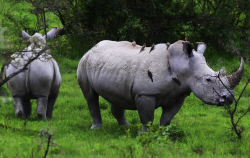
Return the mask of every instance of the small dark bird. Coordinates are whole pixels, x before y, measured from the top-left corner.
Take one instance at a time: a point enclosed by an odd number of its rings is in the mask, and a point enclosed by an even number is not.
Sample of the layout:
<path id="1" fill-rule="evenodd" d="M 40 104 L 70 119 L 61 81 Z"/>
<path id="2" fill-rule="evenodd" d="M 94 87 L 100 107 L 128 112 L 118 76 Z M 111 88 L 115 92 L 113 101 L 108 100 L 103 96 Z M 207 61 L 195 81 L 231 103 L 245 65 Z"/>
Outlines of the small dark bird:
<path id="1" fill-rule="evenodd" d="M 175 81 L 180 87 L 181 84 L 178 78 L 178 76 L 172 78 L 174 82 Z"/>
<path id="2" fill-rule="evenodd" d="M 152 82 L 153 82 L 153 78 L 152 71 L 151 73 L 148 69 L 148 75 Z"/>
<path id="3" fill-rule="evenodd" d="M 188 39 L 187 36 L 185 36 L 185 40 L 187 43 Z"/>
<path id="4" fill-rule="evenodd" d="M 139 53 L 140 53 L 145 49 L 146 45 L 146 43 L 144 43 Z"/>
<path id="5" fill-rule="evenodd" d="M 133 38 L 132 45 L 133 46 L 135 47 L 136 45 L 136 42 Z"/>
<path id="6" fill-rule="evenodd" d="M 155 49 L 155 44 L 153 43 L 149 52 L 149 53 Z"/>
<path id="7" fill-rule="evenodd" d="M 168 42 L 166 43 L 167 47 L 167 51 L 170 45 L 170 43 Z"/>

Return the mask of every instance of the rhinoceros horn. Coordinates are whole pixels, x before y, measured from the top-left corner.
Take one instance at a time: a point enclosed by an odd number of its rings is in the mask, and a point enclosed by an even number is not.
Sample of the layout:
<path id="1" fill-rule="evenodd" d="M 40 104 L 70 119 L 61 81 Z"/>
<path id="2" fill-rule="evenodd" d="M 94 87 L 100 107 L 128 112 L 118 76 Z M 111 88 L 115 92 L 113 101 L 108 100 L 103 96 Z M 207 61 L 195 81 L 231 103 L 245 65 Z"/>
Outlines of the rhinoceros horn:
<path id="1" fill-rule="evenodd" d="M 29 34 L 22 30 L 22 36 L 24 40 L 30 39 L 31 36 Z"/>
<path id="2" fill-rule="evenodd" d="M 232 87 L 232 89 L 236 87 L 239 83 L 242 77 L 244 69 L 244 61 L 243 57 L 241 57 L 241 61 L 240 68 L 235 72 L 227 76 L 226 77 L 229 82 L 230 86 L 231 89 Z"/>
<path id="3" fill-rule="evenodd" d="M 53 37 L 56 33 L 57 29 L 56 27 L 52 28 L 47 34 L 47 39 L 49 39 Z M 44 36 L 43 36 L 45 40 L 46 38 L 45 34 Z"/>

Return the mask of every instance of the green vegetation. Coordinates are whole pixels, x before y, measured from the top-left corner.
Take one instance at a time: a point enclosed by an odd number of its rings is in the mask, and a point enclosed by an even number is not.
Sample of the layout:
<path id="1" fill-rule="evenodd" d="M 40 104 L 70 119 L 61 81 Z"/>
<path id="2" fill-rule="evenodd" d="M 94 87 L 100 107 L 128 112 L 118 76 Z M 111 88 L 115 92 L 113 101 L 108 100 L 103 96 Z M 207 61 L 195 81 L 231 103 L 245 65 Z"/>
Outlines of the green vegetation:
<path id="1" fill-rule="evenodd" d="M 184 104 L 172 121 L 170 126 L 164 127 L 159 127 L 160 117 L 162 110 L 160 108 L 155 111 L 155 120 L 148 133 L 138 135 L 138 131 L 141 125 L 137 111 L 131 111 L 127 110 L 125 115 L 127 119 L 132 125 L 128 126 L 119 126 L 114 117 L 112 116 L 109 103 L 100 97 L 100 105 L 103 122 L 103 128 L 98 130 L 89 130 L 92 122 L 86 102 L 78 85 L 76 77 L 76 70 L 80 59 L 83 54 L 94 45 L 97 40 L 106 37 L 115 38 L 110 33 L 115 30 L 104 26 L 111 26 L 112 20 L 120 18 L 123 14 L 115 14 L 107 13 L 113 9 L 108 9 L 106 13 L 95 19 L 92 19 L 93 25 L 102 24 L 100 20 L 105 16 L 111 15 L 107 25 L 98 25 L 97 34 L 92 34 L 89 38 L 78 36 L 67 36 L 57 37 L 50 42 L 52 53 L 59 65 L 62 77 L 62 83 L 58 99 L 54 107 L 53 118 L 45 121 L 38 121 L 36 114 L 36 101 L 33 101 L 32 115 L 28 119 L 21 120 L 15 117 L 11 96 L 6 85 L 0 88 L 0 158 L 25 157 L 43 157 L 47 148 L 47 141 L 51 135 L 49 151 L 47 157 L 63 157 L 67 158 L 74 157 L 172 157 L 223 157 L 227 158 L 232 157 L 250 157 L 250 143 L 248 139 L 250 135 L 250 117 L 249 113 L 241 120 L 240 125 L 245 128 L 240 141 L 231 128 L 229 113 L 222 107 L 213 106 L 204 104 L 192 94 L 185 100 Z M 22 3 L 13 7 L 15 11 L 11 12 L 19 22 L 25 20 L 28 22 L 16 25 L 4 18 L 1 13 L 0 19 L 9 29 L 16 28 L 5 35 L 9 39 L 20 38 L 20 33 L 23 28 L 32 35 L 36 30 L 36 17 L 25 11 L 32 6 L 22 0 Z M 205 54 L 208 63 L 215 71 L 222 67 L 226 67 L 228 74 L 238 68 L 240 61 L 233 55 L 221 50 L 217 51 L 216 46 L 210 44 Z M 138 36 L 143 35 L 142 41 L 152 39 L 149 37 L 144 39 L 144 31 L 145 24 L 141 17 L 145 12 L 140 12 L 142 15 L 125 20 L 128 27 L 125 26 L 119 29 L 120 37 L 125 40 L 131 40 L 130 32 L 127 31 L 133 29 L 138 29 Z M 249 105 L 250 90 L 247 88 L 240 101 L 236 116 L 242 115 Z M 181 32 L 182 26 L 178 25 L 176 32 L 171 35 L 178 39 L 186 34 L 194 30 L 188 30 Z M 234 92 L 237 99 L 247 79 L 245 76 Z M 54 14 L 48 13 L 52 15 L 49 25 L 51 27 L 60 25 L 60 21 Z M 80 12 L 84 5 L 76 5 L 79 1 L 73 1 L 77 7 L 73 8 Z M 90 8 L 101 2 L 97 1 L 87 1 Z M 188 8 L 183 8 L 182 12 L 177 16 L 181 16 L 187 12 Z M 97 11 L 100 15 L 103 12 L 97 8 L 94 13 L 88 13 L 95 15 Z M 176 40 L 169 37 L 163 37 L 172 42 Z M 115 7 L 109 1 L 106 7 Z M 86 17 L 82 16 L 88 20 L 86 24 L 90 23 L 91 17 Z M 249 68 L 246 64 L 246 75 L 249 75 Z M 173 15 L 174 13 L 170 7 L 168 14 Z M 192 39 L 201 39 L 197 37 L 190 36 L 190 42 Z M 204 24 L 202 31 L 207 32 Z M 10 3 L 5 3 L 5 6 L 10 6 Z M 103 36 L 97 36 L 100 31 Z M 133 23 L 139 24 L 134 28 Z M 80 13 L 87 13 L 85 9 Z M 217 14 L 211 11 L 211 15 Z M 106 28 L 108 32 L 102 32 Z M 102 3 L 97 6 L 102 7 Z M 145 7 L 140 10 L 145 11 Z M 85 29 L 80 29 L 80 31 L 85 31 Z M 205 43 L 207 39 L 202 39 Z M 166 8 L 162 8 L 162 12 Z M 206 36 L 210 36 L 211 32 Z"/>
<path id="2" fill-rule="evenodd" d="M 43 157 L 47 144 L 47 138 L 41 139 L 39 135 L 41 129 L 54 132 L 52 139 L 54 142 L 50 147 L 48 157 L 131 157 L 129 156 L 138 157 L 195 157 L 201 155 L 205 157 L 246 157 L 250 156 L 249 150 L 250 146 L 248 139 L 250 132 L 249 115 L 245 116 L 241 123 L 245 127 L 242 140 L 237 140 L 235 135 L 231 129 L 230 120 L 229 116 L 223 107 L 212 106 L 204 104 L 192 94 L 186 100 L 182 108 L 172 121 L 171 126 L 167 127 L 159 127 L 161 108 L 157 109 L 155 113 L 155 120 L 150 132 L 137 137 L 137 133 L 140 127 L 140 120 L 137 111 L 126 111 L 126 116 L 128 120 L 132 125 L 127 127 L 119 126 L 111 113 L 109 103 L 102 99 L 100 101 L 101 112 L 104 125 L 102 129 L 98 130 L 90 130 L 92 120 L 88 111 L 87 105 L 76 80 L 76 70 L 79 59 L 75 60 L 59 57 L 56 59 L 59 64 L 63 80 L 58 99 L 55 105 L 54 110 L 53 119 L 45 121 L 38 121 L 36 114 L 36 101 L 33 101 L 33 108 L 31 117 L 26 120 L 17 119 L 14 115 L 13 106 L 10 98 L 6 97 L 1 99 L 0 124 L 0 155 L 3 157 L 31 157 L 32 153 L 36 157 Z M 242 114 L 249 103 L 249 91 L 248 89 L 240 103 L 238 114 Z M 227 61 L 222 58 L 223 64 L 228 69 L 234 60 Z M 236 95 L 243 86 L 241 83 L 236 89 Z M 208 61 L 218 69 L 216 65 L 217 60 Z M 237 68 L 240 61 L 235 61 Z M 208 55 L 212 52 L 206 52 Z"/>

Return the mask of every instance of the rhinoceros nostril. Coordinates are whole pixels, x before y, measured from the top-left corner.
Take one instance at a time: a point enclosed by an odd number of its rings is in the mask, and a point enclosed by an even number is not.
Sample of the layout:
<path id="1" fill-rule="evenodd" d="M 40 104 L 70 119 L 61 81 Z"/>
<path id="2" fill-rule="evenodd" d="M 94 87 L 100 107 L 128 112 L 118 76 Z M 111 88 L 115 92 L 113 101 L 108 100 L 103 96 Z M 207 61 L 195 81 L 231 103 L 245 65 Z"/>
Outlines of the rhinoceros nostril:
<path id="1" fill-rule="evenodd" d="M 225 99 L 224 98 L 220 98 L 219 101 L 220 103 L 224 103 L 225 101 Z"/>

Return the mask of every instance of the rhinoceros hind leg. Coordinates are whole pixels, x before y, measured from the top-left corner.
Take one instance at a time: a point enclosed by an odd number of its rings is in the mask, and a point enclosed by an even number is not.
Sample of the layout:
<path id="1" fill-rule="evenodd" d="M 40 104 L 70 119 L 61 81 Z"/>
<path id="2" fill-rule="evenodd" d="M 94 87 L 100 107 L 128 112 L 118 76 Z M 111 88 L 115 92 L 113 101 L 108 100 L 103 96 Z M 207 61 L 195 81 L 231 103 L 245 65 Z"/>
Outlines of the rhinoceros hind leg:
<path id="1" fill-rule="evenodd" d="M 130 125 L 130 124 L 126 119 L 124 115 L 125 111 L 124 109 L 117 108 L 115 105 L 111 104 L 111 111 L 113 115 L 116 119 L 117 120 L 119 125 Z"/>
<path id="2" fill-rule="evenodd" d="M 102 124 L 95 124 L 93 123 L 90 129 L 92 130 L 93 129 L 100 129 L 102 126 Z"/>
<path id="3" fill-rule="evenodd" d="M 102 127 L 102 121 L 99 105 L 99 94 L 97 94 L 90 86 L 88 93 L 85 93 L 84 89 L 83 91 L 84 95 L 87 101 L 89 111 L 91 116 L 93 120 L 93 125 L 92 123 L 91 129 L 98 129 Z"/>
<path id="4" fill-rule="evenodd" d="M 162 113 L 160 121 L 160 125 L 162 126 L 166 126 L 171 124 L 170 123 L 172 119 L 176 114 L 179 110 L 183 104 L 185 98 L 178 100 L 176 103 L 169 108 L 170 107 L 162 107 L 163 110 Z"/>
<path id="5" fill-rule="evenodd" d="M 47 105 L 48 97 L 40 97 L 42 98 L 37 98 L 37 117 L 41 120 L 45 120 L 46 118 Z"/>
<path id="6" fill-rule="evenodd" d="M 29 117 L 31 114 L 31 104 L 30 100 L 24 100 L 23 104 L 24 106 L 23 105 L 25 117 Z"/>
<path id="7" fill-rule="evenodd" d="M 48 118 L 52 118 L 53 110 L 54 105 L 56 100 L 58 96 L 58 93 L 52 95 L 50 95 L 48 99 L 47 108 L 46 117 Z"/>
<path id="8" fill-rule="evenodd" d="M 147 126 L 148 123 L 152 124 L 154 119 L 154 113 L 156 104 L 156 100 L 155 97 L 151 96 L 139 96 L 139 94 L 136 98 L 136 105 L 140 118 L 141 122 L 144 126 L 141 130 L 141 132 L 143 132 L 147 131 L 148 127 Z"/>
<path id="9" fill-rule="evenodd" d="M 16 117 L 21 118 L 21 120 L 24 116 L 23 103 L 23 99 L 17 97 L 13 97 L 13 103 Z"/>

